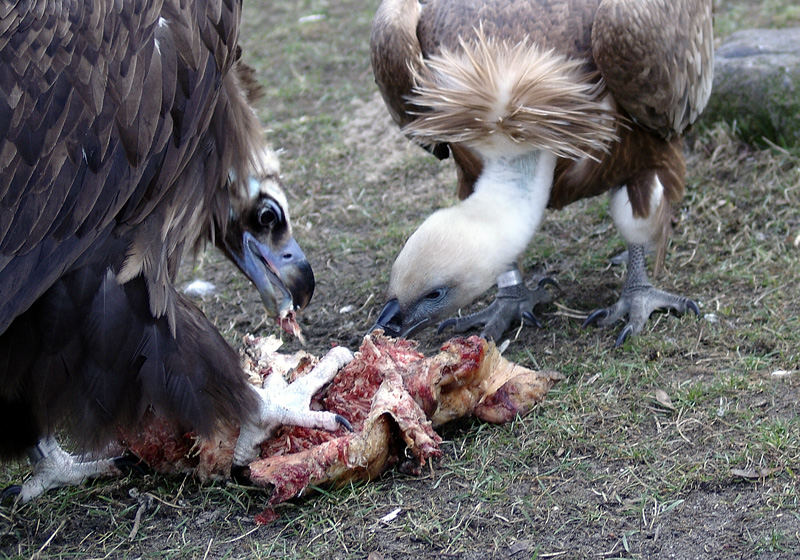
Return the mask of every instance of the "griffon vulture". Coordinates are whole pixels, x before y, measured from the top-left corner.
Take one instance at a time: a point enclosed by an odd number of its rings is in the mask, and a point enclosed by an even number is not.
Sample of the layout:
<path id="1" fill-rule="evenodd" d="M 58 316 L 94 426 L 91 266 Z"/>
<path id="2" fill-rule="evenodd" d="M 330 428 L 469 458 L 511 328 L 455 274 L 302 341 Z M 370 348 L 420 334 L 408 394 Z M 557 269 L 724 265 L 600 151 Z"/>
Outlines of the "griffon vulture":
<path id="1" fill-rule="evenodd" d="M 222 423 L 241 425 L 240 465 L 247 460 L 259 432 L 273 420 L 335 429 L 341 418 L 283 402 L 293 395 L 269 395 L 248 384 L 237 355 L 205 316 L 172 285 L 182 254 L 212 239 L 257 287 L 270 315 L 285 319 L 309 301 L 315 285 L 311 268 L 293 237 L 275 157 L 264 145 L 259 122 L 247 99 L 256 84 L 239 60 L 238 34 L 242 3 L 235 0 L 96 0 L 74 1 L 34 0 L 2 4 L 0 15 L 0 301 L 0 456 L 9 457 L 27 452 L 34 464 L 34 475 L 21 488 L 22 499 L 30 499 L 45 489 L 116 470 L 112 460 L 81 463 L 58 447 L 53 432 L 62 426 L 82 448 L 98 448 L 115 435 L 115 426 L 133 426 L 150 408 L 198 435 L 207 435 Z"/>
<path id="2" fill-rule="evenodd" d="M 695 301 L 656 289 L 648 280 L 645 251 L 658 248 L 657 265 L 662 261 L 672 208 L 684 196 L 685 170 L 681 133 L 699 116 L 711 92 L 713 58 L 711 0 L 383 0 L 374 19 L 371 38 L 372 68 L 390 114 L 405 132 L 441 159 L 451 156 L 457 167 L 460 204 L 432 213 L 408 240 L 392 267 L 388 300 L 376 325 L 394 336 L 407 336 L 454 313 L 497 282 L 498 298 L 483 312 L 442 322 L 459 330 L 483 325 L 483 334 L 497 338 L 516 320 L 535 322 L 533 308 L 547 292 L 542 285 L 530 291 L 522 282 L 517 260 L 541 223 L 546 207 L 557 209 L 583 198 L 609 192 L 611 216 L 628 246 L 627 278 L 619 301 L 607 309 L 595 310 L 584 323 L 607 326 L 627 316 L 627 323 L 616 341 L 619 346 L 627 336 L 640 332 L 652 311 L 661 308 L 699 313 Z"/>

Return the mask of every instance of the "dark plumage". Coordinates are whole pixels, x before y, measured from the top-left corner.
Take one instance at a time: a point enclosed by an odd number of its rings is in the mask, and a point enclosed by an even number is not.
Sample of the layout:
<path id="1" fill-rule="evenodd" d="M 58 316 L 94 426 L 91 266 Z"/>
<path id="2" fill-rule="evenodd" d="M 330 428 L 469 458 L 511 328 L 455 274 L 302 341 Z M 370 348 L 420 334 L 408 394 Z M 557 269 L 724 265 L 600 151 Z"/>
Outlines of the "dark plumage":
<path id="1" fill-rule="evenodd" d="M 481 325 L 488 336 L 499 337 L 514 319 L 535 322 L 533 306 L 543 298 L 522 286 L 516 261 L 535 231 L 546 207 L 561 208 L 574 201 L 608 192 L 611 196 L 611 213 L 630 250 L 628 281 L 618 304 L 589 317 L 606 326 L 627 315 L 630 320 L 617 342 L 640 330 L 652 310 L 663 307 L 681 312 L 698 308 L 692 300 L 653 289 L 647 277 L 643 256 L 646 248 L 658 248 L 661 262 L 672 207 L 682 199 L 686 174 L 680 134 L 702 111 L 710 93 L 713 70 L 711 0 L 428 0 L 383 0 L 372 24 L 372 70 L 390 114 L 406 132 L 439 158 L 452 156 L 458 173 L 459 206 L 434 213 L 411 237 L 393 266 L 388 302 L 376 325 L 395 335 L 410 335 L 470 303 L 497 280 L 501 295 L 488 312 L 455 321 L 457 330 Z"/>
<path id="2" fill-rule="evenodd" d="M 118 424 L 134 425 L 148 407 L 197 434 L 210 434 L 219 424 L 257 421 L 258 395 L 248 386 L 237 355 L 198 308 L 176 290 L 172 283 L 182 256 L 212 238 L 257 286 L 271 315 L 285 317 L 310 299 L 314 284 L 310 267 L 292 237 L 286 201 L 279 184 L 277 162 L 263 143 L 261 127 L 246 97 L 255 90 L 251 75 L 239 60 L 238 39 L 241 3 L 235 0 L 100 0 L 72 1 L 34 0 L 0 5 L 0 393 L 0 454 L 5 457 L 22 453 L 63 425 L 80 445 L 93 448 L 109 440 Z"/>

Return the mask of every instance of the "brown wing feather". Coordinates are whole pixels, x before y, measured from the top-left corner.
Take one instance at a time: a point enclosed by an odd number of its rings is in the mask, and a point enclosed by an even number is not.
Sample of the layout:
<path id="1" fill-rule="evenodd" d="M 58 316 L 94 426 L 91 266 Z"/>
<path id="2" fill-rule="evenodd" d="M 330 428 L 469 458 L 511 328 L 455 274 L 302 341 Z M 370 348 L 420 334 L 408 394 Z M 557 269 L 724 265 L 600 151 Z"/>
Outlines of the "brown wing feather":
<path id="1" fill-rule="evenodd" d="M 669 140 L 695 119 L 703 109 L 711 88 L 713 60 L 710 0 L 431 0 L 419 4 L 419 12 L 415 13 L 416 0 L 383 0 L 373 31 L 373 66 L 381 92 L 397 123 L 404 127 L 414 119 L 414 109 L 406 100 L 413 86 L 409 65 L 421 66 L 420 58 L 439 54 L 443 48 L 458 50 L 459 37 L 473 34 L 476 26 L 482 25 L 487 35 L 511 42 L 524 40 L 567 56 L 584 60 L 587 73 L 601 69 L 607 87 L 620 111 L 629 113 L 635 122 Z M 600 165 L 586 165 L 560 160 L 550 205 L 560 207 L 584 197 L 596 195 L 624 183 L 645 169 L 658 169 L 666 186 L 668 199 L 674 203 L 683 195 L 682 158 L 671 144 L 648 136 L 647 129 L 621 124 L 618 133 L 622 139 Z M 481 170 L 481 161 L 466 146 L 454 144 L 449 148 L 455 157 L 459 174 L 459 198 L 468 197 Z M 641 158 L 631 158 L 628 154 L 640 154 Z M 400 43 L 404 48 L 389 48 Z"/>
<path id="2" fill-rule="evenodd" d="M 421 59 L 440 54 L 442 48 L 458 50 L 460 37 L 473 37 L 477 27 L 483 26 L 487 36 L 496 36 L 513 44 L 524 40 L 567 56 L 585 61 L 585 70 L 590 73 L 596 70 L 591 58 L 591 25 L 599 0 L 543 0 L 536 2 L 525 0 L 431 0 L 424 2 L 413 0 L 383 0 L 376 13 L 371 34 L 371 59 L 376 82 L 392 117 L 401 128 L 416 120 L 415 114 L 421 110 L 408 101 L 415 84 L 412 69 L 422 75 L 426 74 Z M 441 158 L 453 152 L 459 172 L 459 197 L 463 198 L 471 194 L 475 178 L 480 174 L 480 160 L 470 153 L 468 148 L 455 144 L 440 144 L 428 149 Z M 464 169 L 463 163 L 468 165 L 469 170 Z"/>
<path id="3" fill-rule="evenodd" d="M 419 66 L 421 59 L 439 54 L 442 48 L 458 50 L 460 37 L 474 37 L 474 30 L 481 25 L 488 37 L 500 37 L 505 41 L 512 43 L 526 40 L 547 50 L 552 48 L 562 55 L 587 60 L 587 70 L 593 70 L 590 53 L 592 20 L 599 0 L 549 0 L 537 2 L 526 0 L 431 0 L 421 3 L 416 0 L 383 0 L 375 14 L 371 35 L 371 60 L 376 82 L 395 121 L 402 127 L 414 119 L 408 112 L 410 107 L 407 98 L 415 84 L 410 66 L 422 71 Z"/>
<path id="4" fill-rule="evenodd" d="M 637 122 L 667 138 L 680 133 L 699 116 L 710 95 L 713 71 L 712 0 L 603 0 L 598 10 L 592 33 L 592 48 L 595 59 L 615 99 Z"/>
<path id="5" fill-rule="evenodd" d="M 414 86 L 414 80 L 409 67 L 418 65 L 421 61 L 422 53 L 417 36 L 417 26 L 420 15 L 420 6 L 417 0 L 387 0 L 381 3 L 374 18 L 370 39 L 371 59 L 374 77 L 388 109 L 392 117 L 399 126 L 403 127 L 415 118 L 410 114 L 407 98 Z"/>
<path id="6" fill-rule="evenodd" d="M 17 433 L 0 432 L 0 454 L 18 452 L 66 417 L 78 443 L 99 444 L 117 422 L 135 422 L 147 406 L 155 406 L 188 428 L 207 433 L 219 422 L 237 422 L 251 413 L 254 403 L 234 352 L 200 311 L 177 293 L 171 282 L 182 252 L 228 221 L 232 205 L 244 205 L 251 161 L 261 149 L 260 125 L 245 96 L 254 89 L 236 65 L 240 2 L 224 0 L 87 0 L 69 3 L 35 0 L 0 6 L 0 295 L 0 424 L 21 426 Z M 227 184 L 230 170 L 243 180 Z"/>
<path id="7" fill-rule="evenodd" d="M 472 0 L 460 1 L 436 0 L 424 3 L 422 16 L 418 28 L 418 36 L 422 51 L 426 57 L 438 53 L 443 46 L 453 51 L 459 47 L 459 37 L 473 36 L 475 28 L 481 26 L 487 36 L 500 38 L 511 43 L 526 41 L 547 50 L 553 49 L 559 53 L 575 59 L 590 59 L 591 29 L 594 13 L 600 0 L 541 0 L 533 2 L 529 0 Z"/>
<path id="8" fill-rule="evenodd" d="M 152 31 L 160 14 L 156 6 L 140 10 L 132 3 L 124 4 L 112 19 L 113 2 L 77 3 L 72 5 L 73 13 L 65 13 L 60 4 L 41 0 L 34 6 L 19 4 L 5 15 L 0 47 L 3 63 L 0 106 L 0 127 L 6 131 L 0 139 L 3 167 L 0 171 L 2 202 L 0 209 L 0 253 L 11 257 L 0 268 L 0 290 L 4 295 L 0 308 L 0 332 L 17 314 L 26 308 L 107 228 L 135 188 L 142 170 L 130 165 L 113 124 L 121 102 L 108 93 L 103 85 L 130 67 L 125 58 L 151 56 Z M 113 51 L 114 45 L 103 42 L 102 22 L 116 20 L 118 41 L 129 46 L 124 52 Z M 40 50 L 27 48 L 32 44 L 45 45 L 54 56 L 42 59 Z M 25 282 L 19 282 L 20 272 L 26 271 Z M 70 27 L 68 19 L 78 23 Z"/>

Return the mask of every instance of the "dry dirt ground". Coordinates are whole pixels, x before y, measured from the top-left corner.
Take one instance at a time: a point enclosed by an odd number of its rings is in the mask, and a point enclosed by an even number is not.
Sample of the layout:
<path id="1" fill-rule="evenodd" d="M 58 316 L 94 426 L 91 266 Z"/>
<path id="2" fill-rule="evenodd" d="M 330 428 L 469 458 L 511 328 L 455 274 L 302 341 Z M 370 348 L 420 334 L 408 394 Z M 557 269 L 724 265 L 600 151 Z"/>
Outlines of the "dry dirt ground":
<path id="1" fill-rule="evenodd" d="M 625 269 L 610 260 L 624 248 L 607 215 L 605 198 L 580 202 L 559 213 L 551 212 L 522 261 L 530 278 L 547 273 L 560 283 L 558 302 L 539 309 L 546 327 L 515 332 L 505 355 L 530 367 L 561 371 L 567 377 L 532 414 L 501 427 L 463 420 L 442 430 L 444 456 L 417 478 L 391 472 L 373 482 L 314 492 L 277 508 L 280 518 L 263 527 L 253 519 L 266 505 L 267 493 L 229 483 L 208 484 L 145 473 L 53 492 L 34 503 L 0 508 L 0 556 L 107 558 L 335 558 L 348 559 L 459 558 L 742 558 L 787 559 L 800 557 L 800 287 L 800 159 L 797 153 L 776 147 L 756 148 L 739 142 L 730 124 L 706 123 L 687 136 L 688 186 L 685 202 L 676 210 L 674 232 L 660 286 L 698 299 L 701 318 L 655 315 L 641 335 L 615 351 L 611 346 L 619 329 L 581 329 L 581 315 L 617 299 Z M 367 39 L 375 2 L 313 0 L 275 3 L 248 2 L 243 38 L 247 60 L 255 66 L 267 93 L 259 110 L 274 146 L 280 149 L 297 237 L 315 268 L 318 284 L 313 301 L 300 318 L 309 351 L 320 354 L 335 343 L 355 349 L 381 307 L 391 262 L 408 234 L 433 209 L 453 202 L 454 170 L 408 144 L 392 124 L 370 78 Z M 276 331 L 264 316 L 256 293 L 225 260 L 212 250 L 182 268 L 180 283 L 199 277 L 215 284 L 216 292 L 197 301 L 235 346 L 246 332 L 266 334 Z M 760 2 L 716 2 L 718 16 L 729 30 L 750 19 Z M 784 24 L 800 23 L 791 3 L 769 2 Z M 19 481 L 26 465 L 4 466 L 0 483 Z M 422 348 L 433 352 L 447 335 L 420 334 Z M 286 351 L 300 347 L 296 341 L 286 340 Z"/>

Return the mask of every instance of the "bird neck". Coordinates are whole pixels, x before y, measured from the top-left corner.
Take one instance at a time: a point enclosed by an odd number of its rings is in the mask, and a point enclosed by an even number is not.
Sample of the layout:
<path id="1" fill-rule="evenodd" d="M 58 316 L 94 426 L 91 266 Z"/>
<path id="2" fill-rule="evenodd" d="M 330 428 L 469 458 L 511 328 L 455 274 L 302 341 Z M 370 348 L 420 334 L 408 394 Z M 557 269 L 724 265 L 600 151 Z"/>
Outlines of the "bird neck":
<path id="1" fill-rule="evenodd" d="M 555 169 L 556 157 L 548 151 L 532 151 L 523 154 L 489 159 L 485 162 L 483 171 L 475 186 L 474 193 L 461 203 L 465 206 L 469 206 L 489 220 L 496 235 L 504 240 L 504 245 L 515 252 L 514 259 L 523 251 L 541 223 L 550 195 Z"/>

